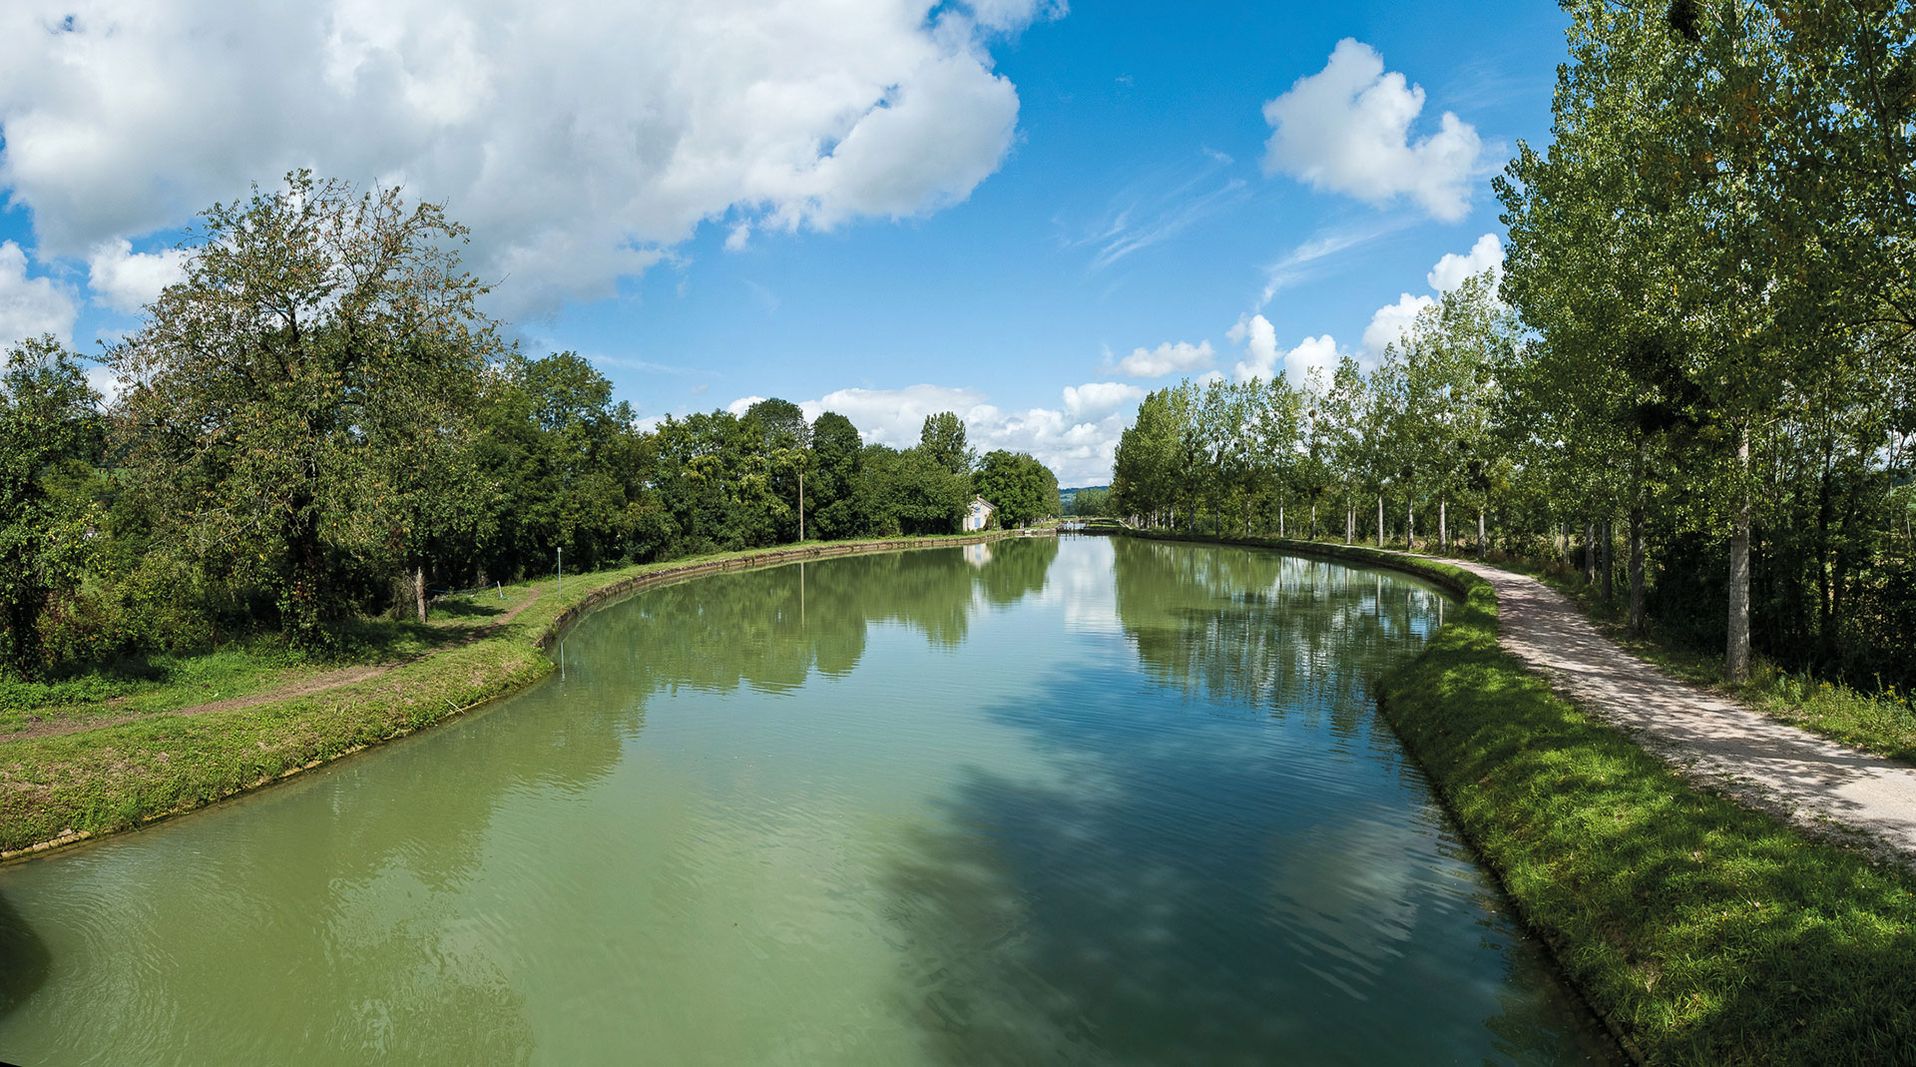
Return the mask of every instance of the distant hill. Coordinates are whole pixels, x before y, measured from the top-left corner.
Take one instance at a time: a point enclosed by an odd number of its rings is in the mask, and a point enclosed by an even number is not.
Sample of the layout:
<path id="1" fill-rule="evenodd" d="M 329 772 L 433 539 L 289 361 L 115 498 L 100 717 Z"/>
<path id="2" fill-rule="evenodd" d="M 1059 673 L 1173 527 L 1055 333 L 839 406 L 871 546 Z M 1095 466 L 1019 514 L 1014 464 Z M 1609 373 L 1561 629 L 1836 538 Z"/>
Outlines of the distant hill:
<path id="1" fill-rule="evenodd" d="M 1080 492 L 1088 490 L 1109 490 L 1109 485 L 1100 485 L 1098 486 L 1086 486 L 1060 489 L 1060 496 L 1063 507 L 1068 511 L 1076 495 Z"/>

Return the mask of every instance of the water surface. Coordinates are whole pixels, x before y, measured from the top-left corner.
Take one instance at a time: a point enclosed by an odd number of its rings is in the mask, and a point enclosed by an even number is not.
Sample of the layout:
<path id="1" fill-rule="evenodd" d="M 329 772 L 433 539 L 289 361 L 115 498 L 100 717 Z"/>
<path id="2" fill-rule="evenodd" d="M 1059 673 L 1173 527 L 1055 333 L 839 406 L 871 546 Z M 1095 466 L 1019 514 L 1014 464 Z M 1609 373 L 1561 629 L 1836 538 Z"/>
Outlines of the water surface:
<path id="1" fill-rule="evenodd" d="M 858 557 L 713 577 L 644 592 L 592 616 L 564 639 L 561 675 L 477 714 L 219 808 L 62 856 L 0 870 L 0 1059 L 29 1063 L 445 1062 L 873 1063 L 1100 1062 L 1566 1062 L 1603 1049 L 1472 862 L 1364 693 L 1364 677 L 1417 650 L 1446 607 L 1442 594 L 1407 577 L 1249 550 L 1074 537 Z"/>

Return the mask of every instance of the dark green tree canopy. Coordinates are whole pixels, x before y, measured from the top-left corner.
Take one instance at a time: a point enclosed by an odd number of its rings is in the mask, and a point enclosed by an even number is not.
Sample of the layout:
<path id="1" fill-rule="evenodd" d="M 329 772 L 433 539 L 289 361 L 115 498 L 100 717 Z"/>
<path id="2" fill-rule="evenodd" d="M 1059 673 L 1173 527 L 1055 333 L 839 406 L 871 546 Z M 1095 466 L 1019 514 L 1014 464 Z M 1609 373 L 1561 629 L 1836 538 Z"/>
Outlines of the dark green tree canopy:
<path id="1" fill-rule="evenodd" d="M 974 479 L 976 493 L 994 506 L 997 520 L 1003 526 L 1025 526 L 1039 519 L 1056 516 L 1060 512 L 1058 487 L 1055 475 L 1043 464 L 1028 454 L 995 449 L 983 456 Z"/>
<path id="2" fill-rule="evenodd" d="M 954 412 L 942 412 L 927 417 L 922 426 L 919 447 L 933 462 L 954 475 L 967 475 L 975 464 L 975 456 L 967 445 L 967 431 L 964 423 Z"/>
<path id="3" fill-rule="evenodd" d="M 0 669 L 33 675 L 43 669 L 41 618 L 56 601 L 74 593 L 86 568 L 103 516 L 91 498 L 90 482 L 104 454 L 105 424 L 98 408 L 100 397 L 88 386 L 79 359 L 49 336 L 23 342 L 8 352 L 0 376 Z"/>
<path id="4" fill-rule="evenodd" d="M 351 571 L 414 554 L 417 529 L 438 507 L 422 498 L 468 493 L 471 487 L 401 474 L 422 471 L 466 447 L 479 368 L 499 352 L 493 325 L 475 306 L 483 287 L 462 269 L 457 250 L 466 233 L 435 204 L 408 205 L 394 189 L 360 194 L 345 184 L 296 172 L 278 189 L 208 210 L 185 278 L 155 300 L 147 323 L 112 352 L 122 386 L 127 440 L 147 491 L 167 496 L 168 506 L 157 510 L 173 539 L 225 580 L 271 588 L 287 632 L 302 644 L 327 644 L 351 610 Z"/>

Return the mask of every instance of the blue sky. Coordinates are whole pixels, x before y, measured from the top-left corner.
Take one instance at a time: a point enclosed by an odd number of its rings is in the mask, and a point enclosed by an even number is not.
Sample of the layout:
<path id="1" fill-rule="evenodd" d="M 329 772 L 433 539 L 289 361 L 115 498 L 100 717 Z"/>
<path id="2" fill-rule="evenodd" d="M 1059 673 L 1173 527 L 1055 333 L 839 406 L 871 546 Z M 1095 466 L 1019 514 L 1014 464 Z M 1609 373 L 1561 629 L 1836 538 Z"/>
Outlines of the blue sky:
<path id="1" fill-rule="evenodd" d="M 166 251 L 196 208 L 302 164 L 357 182 L 399 181 L 475 226 L 474 267 L 501 283 L 494 305 L 532 351 L 570 348 L 592 357 L 639 412 L 649 418 L 772 395 L 846 411 L 870 438 L 906 444 L 924 410 L 957 407 L 980 444 L 1034 450 L 1072 484 L 1099 482 L 1138 392 L 1193 374 L 1302 373 L 1346 350 L 1368 360 L 1395 320 L 1465 270 L 1494 266 L 1497 208 L 1488 183 L 1518 139 L 1545 140 L 1565 16 L 1551 3 L 1162 4 L 831 0 L 791 4 L 557 1 L 537 24 L 507 24 L 487 3 L 339 0 L 233 27 L 218 6 L 189 0 L 72 0 L 0 13 L 0 269 L 0 335 L 53 328 L 86 349 L 136 322 L 139 303 L 178 268 Z"/>

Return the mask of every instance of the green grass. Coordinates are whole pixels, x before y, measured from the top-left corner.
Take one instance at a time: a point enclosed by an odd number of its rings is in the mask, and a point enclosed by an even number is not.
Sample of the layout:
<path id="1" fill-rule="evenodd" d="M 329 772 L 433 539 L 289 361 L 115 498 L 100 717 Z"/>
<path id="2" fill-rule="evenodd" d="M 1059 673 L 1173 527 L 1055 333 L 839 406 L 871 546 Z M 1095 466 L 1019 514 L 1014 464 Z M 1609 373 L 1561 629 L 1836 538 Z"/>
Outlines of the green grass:
<path id="1" fill-rule="evenodd" d="M 158 817 L 202 806 L 295 771 L 427 726 L 539 679 L 553 668 L 540 646 L 549 635 L 608 596 L 644 578 L 715 566 L 748 566 L 791 557 L 976 540 L 976 536 L 809 544 L 752 552 L 735 552 L 566 577 L 562 596 L 549 578 L 536 584 L 537 597 L 511 621 L 476 639 L 470 631 L 487 624 L 499 603 L 485 594 L 471 596 L 469 609 L 447 604 L 436 627 L 370 624 L 364 661 L 407 661 L 374 678 L 243 708 L 187 715 L 165 712 L 212 700 L 278 688 L 339 664 L 315 664 L 261 647 L 239 648 L 169 664 L 165 676 L 141 681 L 106 676 L 1 692 L 8 716 L 53 715 L 121 721 L 58 735 L 27 737 L 0 743 L 0 852 L 125 829 Z M 534 594 L 533 584 L 506 588 L 506 608 Z M 124 696 L 117 706 L 98 702 Z"/>
<path id="2" fill-rule="evenodd" d="M 1807 838 L 1786 824 L 1687 783 L 1628 738 L 1560 698 L 1497 644 L 1497 603 L 1489 585 L 1458 568 L 1330 545 L 1282 545 L 1412 570 L 1464 592 L 1466 601 L 1420 655 L 1378 682 L 1386 717 L 1528 924 L 1548 944 L 1572 983 L 1639 1056 L 1658 1063 L 1916 1063 L 1916 876 L 1905 868 L 1878 866 L 1858 852 Z"/>
<path id="3" fill-rule="evenodd" d="M 529 596 L 532 588 L 524 583 L 501 590 L 436 600 L 430 623 L 373 619 L 360 620 L 347 636 L 342 653 L 326 658 L 309 657 L 275 640 L 265 638 L 235 643 L 210 652 L 188 655 L 154 655 L 124 660 L 78 677 L 43 682 L 0 679 L 0 735 L 49 723 L 65 730 L 94 721 L 168 712 L 210 702 L 242 698 L 351 667 L 392 663 L 411 659 L 467 639 Z"/>

